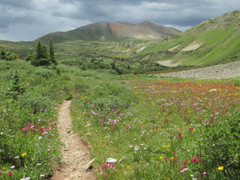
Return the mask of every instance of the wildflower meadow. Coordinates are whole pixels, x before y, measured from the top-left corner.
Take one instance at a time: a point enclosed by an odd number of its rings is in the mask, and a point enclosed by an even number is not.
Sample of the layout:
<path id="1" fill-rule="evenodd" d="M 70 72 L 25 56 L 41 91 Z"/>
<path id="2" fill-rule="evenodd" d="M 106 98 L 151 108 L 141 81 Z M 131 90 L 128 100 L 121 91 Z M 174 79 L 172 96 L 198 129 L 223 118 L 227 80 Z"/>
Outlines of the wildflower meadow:
<path id="1" fill-rule="evenodd" d="M 78 95 L 72 102 L 71 109 L 72 117 L 74 120 L 74 129 L 79 131 L 91 145 L 91 154 L 95 159 L 94 166 L 97 172 L 97 179 L 214 179 L 224 179 L 227 177 L 239 177 L 238 169 L 239 167 L 239 157 L 237 153 L 239 150 L 238 136 L 239 130 L 235 128 L 239 122 L 239 117 L 240 89 L 231 82 L 223 81 L 210 81 L 188 80 L 173 78 L 168 79 L 163 77 L 157 79 L 140 76 L 128 75 L 130 76 L 123 76 L 123 81 L 110 84 L 103 83 L 98 86 L 93 86 L 87 91 Z M 106 158 L 113 158 L 119 161 L 116 163 L 106 163 Z M 228 133 L 228 137 L 223 135 Z"/>

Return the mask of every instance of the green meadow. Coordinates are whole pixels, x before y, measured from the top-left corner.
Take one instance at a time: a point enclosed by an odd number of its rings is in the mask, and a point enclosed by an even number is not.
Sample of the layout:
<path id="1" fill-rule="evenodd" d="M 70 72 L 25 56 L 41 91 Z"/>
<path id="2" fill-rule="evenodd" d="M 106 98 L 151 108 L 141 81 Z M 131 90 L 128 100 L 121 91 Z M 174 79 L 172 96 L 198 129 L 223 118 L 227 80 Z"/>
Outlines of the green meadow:
<path id="1" fill-rule="evenodd" d="M 61 162 L 62 158 L 60 150 L 63 145 L 60 140 L 56 124 L 59 108 L 64 100 L 72 99 L 70 108 L 73 130 L 90 144 L 90 156 L 96 160 L 91 164 L 92 169 L 96 174 L 97 179 L 125 179 L 138 180 L 161 179 L 165 180 L 228 179 L 239 179 L 240 157 L 239 153 L 240 121 L 239 109 L 240 105 L 240 79 L 210 80 L 184 79 L 174 77 L 154 76 L 158 74 L 196 68 L 235 61 L 239 61 L 239 11 L 235 11 L 217 18 L 208 20 L 178 35 L 160 40 L 146 39 L 139 40 L 126 38 L 108 41 L 66 41 L 55 44 L 55 59 L 57 63 L 49 62 L 49 53 L 45 53 L 41 58 L 36 51 L 37 41 L 29 42 L 16 42 L 0 41 L 1 56 L 0 65 L 1 72 L 0 77 L 0 179 L 51 179 L 53 164 Z M 170 60 L 182 63 L 176 67 L 169 67 L 158 64 L 157 61 Z M 190 51 L 183 51 L 184 48 L 195 43 L 201 44 L 198 48 Z M 117 159 L 116 163 L 105 163 L 108 158 Z M 25 57 L 30 57 L 26 62 Z"/>

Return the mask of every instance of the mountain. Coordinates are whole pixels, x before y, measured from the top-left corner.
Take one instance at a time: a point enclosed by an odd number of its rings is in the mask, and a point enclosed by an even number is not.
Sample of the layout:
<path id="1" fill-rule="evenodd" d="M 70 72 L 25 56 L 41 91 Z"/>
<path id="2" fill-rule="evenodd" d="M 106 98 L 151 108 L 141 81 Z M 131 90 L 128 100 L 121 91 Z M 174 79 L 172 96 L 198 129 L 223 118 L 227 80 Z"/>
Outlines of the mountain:
<path id="1" fill-rule="evenodd" d="M 138 53 L 144 60 L 159 61 L 170 61 L 174 64 L 203 66 L 231 62 L 240 60 L 240 11 L 238 10 L 228 13 L 216 18 L 209 19 L 190 29 L 182 33 L 173 36 L 169 38 L 165 38 L 161 40 L 161 42 L 148 44 L 145 49 Z"/>
<path id="2" fill-rule="evenodd" d="M 125 38 L 155 38 L 160 39 L 166 37 L 167 37 L 180 33 L 180 31 L 176 30 L 176 29 L 155 24 L 152 23 L 147 21 L 144 21 L 138 24 L 133 24 L 118 22 L 112 23 L 104 22 L 96 23 L 81 27 L 78 28 L 70 31 L 64 32 L 57 32 L 48 34 L 40 38 L 42 42 L 47 43 L 48 43 L 50 38 L 52 38 L 54 42 L 55 43 L 59 43 L 69 41 L 83 40 L 87 41 L 106 40 L 115 40 Z"/>

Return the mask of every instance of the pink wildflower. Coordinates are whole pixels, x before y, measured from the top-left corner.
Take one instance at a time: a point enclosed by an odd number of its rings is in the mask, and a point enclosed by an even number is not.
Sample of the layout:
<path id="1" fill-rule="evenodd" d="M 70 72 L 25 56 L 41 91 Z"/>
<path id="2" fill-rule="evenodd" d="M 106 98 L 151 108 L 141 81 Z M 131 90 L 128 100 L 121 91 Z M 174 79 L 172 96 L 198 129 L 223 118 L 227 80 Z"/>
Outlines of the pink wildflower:
<path id="1" fill-rule="evenodd" d="M 103 175 L 105 176 L 106 179 L 108 176 L 108 174 Z"/>
<path id="2" fill-rule="evenodd" d="M 12 177 L 12 171 L 10 169 L 8 175 L 10 177 Z"/>

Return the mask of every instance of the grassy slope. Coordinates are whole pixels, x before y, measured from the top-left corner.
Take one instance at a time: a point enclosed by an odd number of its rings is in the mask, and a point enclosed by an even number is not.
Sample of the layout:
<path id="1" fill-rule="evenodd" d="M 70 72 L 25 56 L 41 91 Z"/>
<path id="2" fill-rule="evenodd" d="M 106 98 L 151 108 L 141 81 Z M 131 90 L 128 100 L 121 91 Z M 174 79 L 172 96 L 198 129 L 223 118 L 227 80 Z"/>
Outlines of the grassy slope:
<path id="1" fill-rule="evenodd" d="M 210 65 L 239 60 L 240 54 L 239 48 L 240 46 L 240 42 L 238 41 L 240 28 L 239 23 L 240 11 L 235 11 L 213 19 L 207 20 L 185 32 L 163 41 L 163 43 L 154 43 L 143 50 L 140 54 L 143 56 L 147 54 L 151 54 L 154 60 L 158 60 L 175 59 L 176 61 L 180 61 L 185 65 Z M 193 43 L 201 43 L 202 45 L 196 50 L 184 52 L 183 53 L 182 49 Z M 154 54 L 162 54 L 167 52 L 167 58 L 160 58 Z M 168 52 L 168 49 L 176 46 L 178 44 L 178 48 L 171 52 Z"/>
<path id="2" fill-rule="evenodd" d="M 95 32 L 95 37 L 88 37 L 88 33 L 84 31 L 84 28 L 80 28 L 71 32 L 67 33 L 62 37 L 63 39 L 56 39 L 55 43 L 56 55 L 71 56 L 77 56 L 81 53 L 97 53 L 99 57 L 106 57 L 105 59 L 114 58 L 112 57 L 129 59 L 135 61 L 145 60 L 150 62 L 154 62 L 162 60 L 175 60 L 175 62 L 181 62 L 182 65 L 188 65 L 205 66 L 229 62 L 234 61 L 238 61 L 240 56 L 240 49 L 239 51 L 240 44 L 239 39 L 240 25 L 240 11 L 235 11 L 214 19 L 210 19 L 180 34 L 174 36 L 170 38 L 166 38 L 162 40 L 142 39 L 121 38 L 119 39 L 113 38 L 107 41 L 99 41 L 100 34 L 103 32 L 107 36 L 112 34 L 109 28 L 104 28 L 107 24 L 101 23 L 97 23 L 93 26 L 91 26 L 91 31 Z M 21 56 L 25 56 L 35 49 L 36 41 L 32 42 L 16 42 L 0 41 L 0 48 L 4 47 L 6 50 L 13 51 Z M 198 49 L 190 51 L 183 51 L 181 50 L 193 43 L 198 43 L 202 44 Z M 76 33 L 81 31 L 84 38 L 92 38 L 95 41 L 89 41 L 79 40 L 78 33 Z M 48 44 L 48 39 L 52 34 L 42 37 L 42 41 L 46 44 Z M 170 52 L 171 51 L 167 50 L 176 46 L 179 47 Z M 142 51 L 138 52 L 142 47 L 146 47 Z M 65 37 L 68 41 L 62 42 Z"/>

